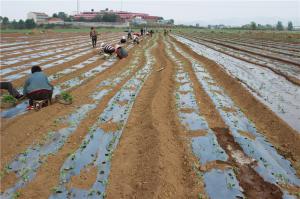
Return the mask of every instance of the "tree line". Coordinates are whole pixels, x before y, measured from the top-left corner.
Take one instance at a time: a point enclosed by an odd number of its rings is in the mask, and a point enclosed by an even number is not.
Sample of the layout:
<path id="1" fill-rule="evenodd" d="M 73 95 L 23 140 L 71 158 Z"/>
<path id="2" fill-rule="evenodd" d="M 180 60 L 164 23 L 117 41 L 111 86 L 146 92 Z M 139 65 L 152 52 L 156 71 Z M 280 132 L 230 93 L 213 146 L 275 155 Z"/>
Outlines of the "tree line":
<path id="1" fill-rule="evenodd" d="M 25 20 L 20 19 L 19 21 L 15 20 L 11 21 L 7 18 L 9 17 L 4 17 L 0 16 L 1 26 L 1 28 L 5 28 L 20 29 L 32 29 L 36 27 L 37 25 L 34 21 L 33 19 L 28 19 L 24 21 Z"/>
<path id="2" fill-rule="evenodd" d="M 244 29 L 257 30 L 276 30 L 281 31 L 285 30 L 285 28 L 282 22 L 280 21 L 279 20 L 275 26 L 273 26 L 269 24 L 263 25 L 259 24 L 255 24 L 257 23 L 252 21 L 250 24 L 247 24 L 241 27 Z M 293 25 L 291 21 L 289 21 L 287 25 L 287 30 L 292 31 L 294 29 Z"/>
<path id="3" fill-rule="evenodd" d="M 75 21 L 84 22 L 116 22 L 120 21 L 120 17 L 117 15 L 113 13 L 105 13 L 102 15 L 99 14 L 97 15 L 93 18 L 89 20 L 82 17 L 81 17 L 77 20 Z"/>

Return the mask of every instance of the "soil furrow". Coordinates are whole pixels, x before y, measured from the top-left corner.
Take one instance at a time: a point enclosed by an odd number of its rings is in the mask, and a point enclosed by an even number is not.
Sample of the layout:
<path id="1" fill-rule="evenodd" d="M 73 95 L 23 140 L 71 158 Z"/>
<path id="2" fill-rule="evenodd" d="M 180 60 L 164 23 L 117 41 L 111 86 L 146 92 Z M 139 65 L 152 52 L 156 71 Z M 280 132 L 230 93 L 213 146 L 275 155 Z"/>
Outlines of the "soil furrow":
<path id="1" fill-rule="evenodd" d="M 156 64 L 153 72 L 145 84 L 135 103 L 118 148 L 116 151 L 112 161 L 112 166 L 111 173 L 107 190 L 107 198 L 126 198 L 130 197 L 137 198 L 178 198 L 195 197 L 194 184 L 192 176 L 191 167 L 188 163 L 186 147 L 185 143 L 180 139 L 182 135 L 175 120 L 176 115 L 173 111 L 175 104 L 173 99 L 174 79 L 174 68 L 169 60 L 165 58 L 164 46 L 160 39 L 158 47 L 154 50 L 153 54 L 156 58 Z M 165 68 L 159 72 L 156 71 L 162 68 Z"/>
<path id="2" fill-rule="evenodd" d="M 60 172 L 61 167 L 62 168 L 63 164 L 72 153 L 73 155 L 78 148 L 79 148 L 82 143 L 83 138 L 85 137 L 90 130 L 90 128 L 97 119 L 99 114 L 104 110 L 110 100 L 135 71 L 139 70 L 145 62 L 144 56 L 142 56 L 137 68 L 131 72 L 131 75 L 127 77 L 111 91 L 108 95 L 104 97 L 95 110 L 90 113 L 88 119 L 82 122 L 79 127 L 70 137 L 66 143 L 60 151 L 54 156 L 48 158 L 48 163 L 41 167 L 38 172 L 36 178 L 27 186 L 20 191 L 21 195 L 21 198 L 48 197 L 55 192 L 54 188 L 59 184 Z M 111 76 L 115 78 L 115 74 L 119 74 L 118 71 L 123 69 L 127 67 L 130 59 L 134 54 L 128 56 L 129 59 L 120 61 L 109 74 L 102 77 L 107 77 Z M 85 181 L 80 183 L 90 184 L 93 183 L 94 177 L 93 178 L 83 179 Z M 95 82 L 99 82 L 99 78 L 93 80 L 93 85 L 95 85 Z M 77 91 L 85 92 L 83 86 Z M 40 182 L 44 182 L 44 184 L 40 184 Z"/>

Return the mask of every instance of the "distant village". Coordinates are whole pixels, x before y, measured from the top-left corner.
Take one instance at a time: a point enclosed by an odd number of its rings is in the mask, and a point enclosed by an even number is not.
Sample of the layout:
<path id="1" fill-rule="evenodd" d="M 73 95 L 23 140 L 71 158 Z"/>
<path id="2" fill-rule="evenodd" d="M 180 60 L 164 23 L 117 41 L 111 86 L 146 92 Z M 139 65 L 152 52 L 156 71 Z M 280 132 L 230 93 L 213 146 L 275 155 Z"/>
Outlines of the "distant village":
<path id="1" fill-rule="evenodd" d="M 162 17 L 158 16 L 153 16 L 146 13 L 139 13 L 123 11 L 119 11 L 109 10 L 107 7 L 105 10 L 95 11 L 94 10 L 81 12 L 69 16 L 63 12 L 56 13 L 49 17 L 46 13 L 38 12 L 29 12 L 27 15 L 27 19 L 32 19 L 37 25 L 46 24 L 58 24 L 56 25 L 62 24 L 79 23 L 77 22 L 84 23 L 97 23 L 97 22 L 125 24 L 129 26 L 129 25 L 174 25 L 174 20 L 172 19 L 167 20 Z"/>

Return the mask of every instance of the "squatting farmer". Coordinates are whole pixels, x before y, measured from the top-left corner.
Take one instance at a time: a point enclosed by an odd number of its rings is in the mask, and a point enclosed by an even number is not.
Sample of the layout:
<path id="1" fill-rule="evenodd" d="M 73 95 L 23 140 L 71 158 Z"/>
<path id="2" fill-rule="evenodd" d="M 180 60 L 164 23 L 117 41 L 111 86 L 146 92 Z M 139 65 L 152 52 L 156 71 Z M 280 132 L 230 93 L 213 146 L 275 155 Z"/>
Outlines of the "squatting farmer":
<path id="1" fill-rule="evenodd" d="M 54 87 L 50 84 L 47 77 L 42 71 L 41 67 L 39 66 L 33 66 L 31 69 L 31 73 L 32 73 L 25 82 L 23 90 L 23 94 L 28 98 L 29 98 L 29 105 L 26 109 L 30 110 L 34 109 L 33 105 L 33 101 L 36 100 L 49 100 L 51 101 L 53 90 Z"/>

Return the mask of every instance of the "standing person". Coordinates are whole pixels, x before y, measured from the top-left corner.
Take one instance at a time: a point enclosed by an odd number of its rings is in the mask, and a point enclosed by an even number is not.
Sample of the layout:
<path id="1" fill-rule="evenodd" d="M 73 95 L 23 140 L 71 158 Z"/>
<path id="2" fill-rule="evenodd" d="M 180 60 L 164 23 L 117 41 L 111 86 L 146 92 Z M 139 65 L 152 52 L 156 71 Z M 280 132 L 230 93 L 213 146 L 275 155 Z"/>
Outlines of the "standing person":
<path id="1" fill-rule="evenodd" d="M 25 82 L 23 90 L 23 94 L 28 98 L 29 98 L 29 105 L 26 109 L 31 110 L 34 108 L 33 105 L 33 100 L 45 100 L 49 99 L 51 101 L 53 90 L 54 87 L 49 83 L 47 76 L 43 73 L 41 67 L 36 65 L 31 68 L 31 73 L 32 73 Z"/>
<path id="2" fill-rule="evenodd" d="M 130 40 L 128 39 L 132 39 L 132 32 L 130 28 L 128 31 L 128 35 L 127 39 Z"/>
<path id="3" fill-rule="evenodd" d="M 115 49 L 112 45 L 101 43 L 101 52 L 105 52 L 104 53 L 112 55 L 115 51 Z"/>
<path id="4" fill-rule="evenodd" d="M 94 49 L 96 47 L 97 39 L 97 32 L 94 27 L 91 27 L 90 36 L 90 37 L 92 40 L 92 45 Z"/>
<path id="5" fill-rule="evenodd" d="M 23 95 L 18 92 L 13 86 L 10 82 L 0 82 L 0 89 L 4 89 L 8 91 L 10 95 L 17 99 L 19 99 L 23 97 Z"/>
<path id="6" fill-rule="evenodd" d="M 154 32 L 151 28 L 150 33 L 151 38 Z"/>
<path id="7" fill-rule="evenodd" d="M 142 37 L 143 35 L 143 30 L 144 32 L 143 28 L 140 29 L 141 35 Z"/>

